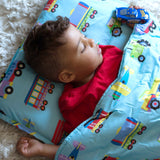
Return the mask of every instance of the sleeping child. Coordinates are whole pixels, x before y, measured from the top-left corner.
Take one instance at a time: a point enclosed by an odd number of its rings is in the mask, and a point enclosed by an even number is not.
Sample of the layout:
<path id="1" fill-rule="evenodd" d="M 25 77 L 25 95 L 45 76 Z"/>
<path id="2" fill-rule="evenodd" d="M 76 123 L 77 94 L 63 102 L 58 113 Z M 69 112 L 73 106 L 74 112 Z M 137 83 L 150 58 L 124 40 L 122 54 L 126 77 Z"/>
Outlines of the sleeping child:
<path id="1" fill-rule="evenodd" d="M 97 103 L 109 85 L 116 79 L 119 69 L 123 53 L 122 51 L 114 46 L 108 45 L 97 45 L 94 40 L 86 37 L 77 29 L 69 23 L 69 18 L 59 16 L 56 21 L 48 21 L 42 25 L 36 25 L 29 34 L 24 44 L 24 48 L 25 56 L 27 62 L 33 69 L 36 72 L 42 76 L 52 81 L 58 82 L 65 83 L 64 90 L 59 100 L 59 107 L 62 114 L 65 120 L 65 124 L 64 128 L 67 133 L 69 133 L 77 127 L 81 123 L 87 119 L 92 115 Z M 26 137 L 22 137 L 17 144 L 17 150 L 23 155 L 27 157 L 38 156 L 44 156 L 53 159 L 59 147 L 58 145 L 44 144 L 34 139 Z"/>

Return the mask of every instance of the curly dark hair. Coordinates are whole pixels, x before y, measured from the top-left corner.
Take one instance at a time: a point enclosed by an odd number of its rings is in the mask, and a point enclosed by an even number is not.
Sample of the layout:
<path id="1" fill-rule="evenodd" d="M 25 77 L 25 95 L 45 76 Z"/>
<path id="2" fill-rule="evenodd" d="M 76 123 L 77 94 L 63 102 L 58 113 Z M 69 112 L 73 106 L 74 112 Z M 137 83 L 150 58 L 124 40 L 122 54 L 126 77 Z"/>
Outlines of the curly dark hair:
<path id="1" fill-rule="evenodd" d="M 66 43 L 65 39 L 63 38 L 64 32 L 68 29 L 69 25 L 69 18 L 65 17 L 58 16 L 56 21 L 48 21 L 41 25 L 37 25 L 32 29 L 24 43 L 23 50 L 24 48 L 25 58 L 27 62 L 35 72 L 48 79 L 54 81 L 59 81 L 58 76 L 62 68 L 61 60 L 63 56 L 58 51 L 59 48 Z"/>

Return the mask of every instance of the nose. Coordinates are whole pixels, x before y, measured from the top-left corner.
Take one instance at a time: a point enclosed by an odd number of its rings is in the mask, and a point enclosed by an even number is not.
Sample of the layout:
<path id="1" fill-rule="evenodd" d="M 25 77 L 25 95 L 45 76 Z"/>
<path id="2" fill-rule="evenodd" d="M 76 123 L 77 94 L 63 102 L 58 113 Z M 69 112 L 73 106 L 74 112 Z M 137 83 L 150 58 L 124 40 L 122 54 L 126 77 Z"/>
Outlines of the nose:
<path id="1" fill-rule="evenodd" d="M 89 43 L 90 47 L 94 47 L 94 45 L 95 43 L 93 39 L 88 39 L 88 45 Z"/>

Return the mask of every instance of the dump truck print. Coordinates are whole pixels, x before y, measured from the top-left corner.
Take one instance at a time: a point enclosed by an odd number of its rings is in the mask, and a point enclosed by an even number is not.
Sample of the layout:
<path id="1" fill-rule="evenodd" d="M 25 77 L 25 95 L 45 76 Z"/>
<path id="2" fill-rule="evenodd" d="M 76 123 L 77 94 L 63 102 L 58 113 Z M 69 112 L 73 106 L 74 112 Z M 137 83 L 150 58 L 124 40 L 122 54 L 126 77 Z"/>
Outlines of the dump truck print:
<path id="1" fill-rule="evenodd" d="M 136 143 L 136 139 L 134 138 L 138 133 L 138 135 L 142 135 L 143 133 L 147 128 L 148 127 L 144 126 L 141 122 L 139 122 L 132 117 L 127 117 L 122 127 L 120 127 L 117 131 L 117 135 L 113 138 L 111 142 L 115 145 L 120 146 L 125 149 L 131 150 L 132 149 L 134 144 Z"/>

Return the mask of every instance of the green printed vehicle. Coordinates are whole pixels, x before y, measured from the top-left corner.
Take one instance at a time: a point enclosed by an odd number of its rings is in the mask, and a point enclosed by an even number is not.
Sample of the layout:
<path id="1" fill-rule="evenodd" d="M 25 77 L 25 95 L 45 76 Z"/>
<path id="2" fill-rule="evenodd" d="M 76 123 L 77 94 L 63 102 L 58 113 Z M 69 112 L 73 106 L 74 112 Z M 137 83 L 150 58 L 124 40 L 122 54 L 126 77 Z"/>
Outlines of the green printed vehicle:
<path id="1" fill-rule="evenodd" d="M 139 61 L 142 62 L 145 60 L 145 56 L 143 55 L 142 55 L 145 48 L 146 47 L 150 47 L 151 46 L 147 40 L 142 39 L 140 40 L 136 41 L 138 40 L 133 40 L 130 42 L 130 46 L 132 47 L 128 48 L 129 50 L 130 48 L 131 52 L 130 56 L 133 58 L 138 58 Z"/>
<path id="2" fill-rule="evenodd" d="M 121 26 L 121 22 L 116 19 L 115 17 L 111 17 L 107 23 L 107 25 L 110 30 L 112 34 L 112 36 L 116 37 L 121 35 L 122 31 Z"/>

